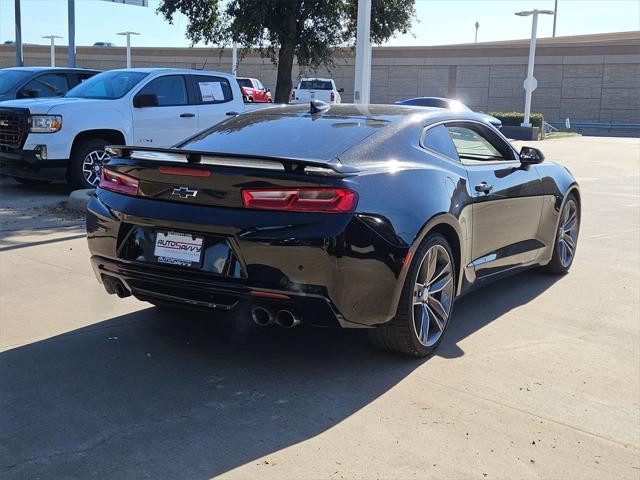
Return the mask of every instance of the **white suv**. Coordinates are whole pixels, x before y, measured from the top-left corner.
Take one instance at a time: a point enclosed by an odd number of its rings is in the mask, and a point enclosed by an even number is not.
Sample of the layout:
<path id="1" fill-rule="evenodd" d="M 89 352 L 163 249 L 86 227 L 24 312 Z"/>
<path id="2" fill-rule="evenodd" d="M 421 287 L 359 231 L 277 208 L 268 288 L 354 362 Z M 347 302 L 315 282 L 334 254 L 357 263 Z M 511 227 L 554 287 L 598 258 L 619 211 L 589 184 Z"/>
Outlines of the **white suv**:
<path id="1" fill-rule="evenodd" d="M 290 103 L 295 104 L 304 103 L 308 103 L 313 100 L 320 100 L 329 103 L 333 103 L 337 104 L 341 103 L 341 98 L 340 93 L 344 92 L 343 88 L 337 88 L 333 79 L 321 78 L 302 78 L 297 87 L 291 92 Z"/>
<path id="2" fill-rule="evenodd" d="M 232 75 L 207 71 L 168 69 L 139 69 L 109 70 L 90 78 L 68 92 L 64 97 L 0 102 L 0 174 L 11 176 L 23 183 L 39 183 L 63 179 L 78 187 L 93 187 L 99 183 L 102 162 L 106 157 L 105 146 L 117 144 L 122 145 L 169 147 L 194 134 L 245 110 L 239 86 Z"/>

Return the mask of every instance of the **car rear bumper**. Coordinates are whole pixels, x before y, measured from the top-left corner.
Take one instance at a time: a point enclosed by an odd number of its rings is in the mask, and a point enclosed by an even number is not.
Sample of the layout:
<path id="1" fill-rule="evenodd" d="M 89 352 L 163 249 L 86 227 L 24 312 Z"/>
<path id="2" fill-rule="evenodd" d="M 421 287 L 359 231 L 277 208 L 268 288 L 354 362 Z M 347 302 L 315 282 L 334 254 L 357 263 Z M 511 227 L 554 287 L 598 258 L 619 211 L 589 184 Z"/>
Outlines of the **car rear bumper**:
<path id="1" fill-rule="evenodd" d="M 101 283 L 116 278 L 138 298 L 186 304 L 197 307 L 228 310 L 251 305 L 291 305 L 303 316 L 303 323 L 360 327 L 384 323 L 395 315 L 403 260 L 408 248 L 393 245 L 354 214 L 319 214 L 272 212 L 181 204 L 124 196 L 99 189 L 88 205 L 87 236 L 94 270 Z M 168 230 L 183 232 L 205 237 L 205 244 L 215 248 L 204 248 L 202 267 L 190 268 L 156 263 L 153 259 L 154 232 Z M 129 243 L 133 234 L 135 242 L 145 241 L 144 256 L 138 242 L 132 256 Z M 213 268 L 231 258 L 230 264 Z"/>
<path id="2" fill-rule="evenodd" d="M 46 160 L 39 157 L 39 152 L 34 150 L 14 149 L 0 150 L 0 175 L 41 180 L 65 180 L 68 163 L 68 160 Z"/>

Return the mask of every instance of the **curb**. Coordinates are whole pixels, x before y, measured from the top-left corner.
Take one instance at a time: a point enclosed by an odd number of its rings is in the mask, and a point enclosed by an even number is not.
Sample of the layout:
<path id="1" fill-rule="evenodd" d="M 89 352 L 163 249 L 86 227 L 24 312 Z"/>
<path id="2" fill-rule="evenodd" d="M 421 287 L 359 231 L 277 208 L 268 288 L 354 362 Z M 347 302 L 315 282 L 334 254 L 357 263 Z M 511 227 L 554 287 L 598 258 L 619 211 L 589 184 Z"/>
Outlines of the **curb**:
<path id="1" fill-rule="evenodd" d="M 76 190 L 71 192 L 66 202 L 67 209 L 74 210 L 84 212 L 86 211 L 88 202 L 93 195 L 96 189 L 82 189 L 80 190 Z"/>

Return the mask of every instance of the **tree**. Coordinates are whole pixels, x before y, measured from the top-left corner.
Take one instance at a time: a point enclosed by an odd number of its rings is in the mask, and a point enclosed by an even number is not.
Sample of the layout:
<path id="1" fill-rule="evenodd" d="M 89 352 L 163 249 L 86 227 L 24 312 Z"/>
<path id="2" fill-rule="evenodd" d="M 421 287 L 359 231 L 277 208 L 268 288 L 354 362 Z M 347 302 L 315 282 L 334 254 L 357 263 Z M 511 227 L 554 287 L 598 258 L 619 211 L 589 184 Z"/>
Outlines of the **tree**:
<path id="1" fill-rule="evenodd" d="M 162 0 L 157 10 L 171 24 L 176 13 L 183 13 L 188 19 L 186 35 L 193 44 L 201 42 L 208 44 L 227 45 L 231 42 L 237 42 L 244 50 L 257 49 L 263 57 L 268 58 L 278 67 L 275 102 L 287 102 L 292 88 L 292 70 L 295 57 L 301 67 L 316 69 L 322 65 L 331 67 L 336 48 L 353 44 L 355 39 L 357 11 L 357 0 L 227 0 Z M 399 33 L 408 33 L 415 14 L 415 0 L 372 0 L 371 43 L 380 44 Z"/>

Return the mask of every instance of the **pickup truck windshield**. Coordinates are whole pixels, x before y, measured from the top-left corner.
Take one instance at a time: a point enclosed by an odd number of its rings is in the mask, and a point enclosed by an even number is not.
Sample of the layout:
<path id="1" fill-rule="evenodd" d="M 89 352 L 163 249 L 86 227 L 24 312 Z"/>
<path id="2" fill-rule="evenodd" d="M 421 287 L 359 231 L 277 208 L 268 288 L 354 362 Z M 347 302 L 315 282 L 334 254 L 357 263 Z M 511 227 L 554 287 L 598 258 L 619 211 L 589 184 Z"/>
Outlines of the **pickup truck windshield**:
<path id="1" fill-rule="evenodd" d="M 32 73 L 27 71 L 13 70 L 0 70 L 0 94 L 4 94 L 8 92 L 16 85 L 23 80 L 29 77 Z"/>
<path id="2" fill-rule="evenodd" d="M 333 90 L 332 81 L 314 80 L 304 80 L 300 82 L 299 89 L 306 90 Z"/>
<path id="3" fill-rule="evenodd" d="M 149 73 L 125 71 L 111 71 L 96 75 L 80 84 L 71 90 L 65 95 L 66 97 L 100 99 L 117 99 L 122 97 L 127 93 L 144 78 L 149 74 Z"/>

